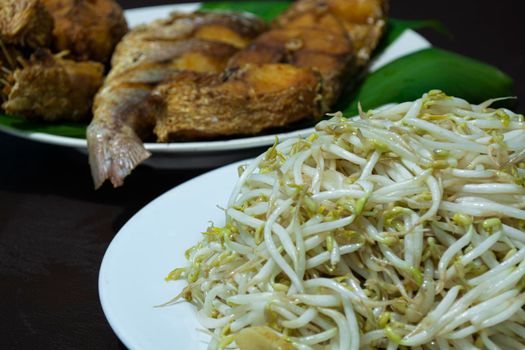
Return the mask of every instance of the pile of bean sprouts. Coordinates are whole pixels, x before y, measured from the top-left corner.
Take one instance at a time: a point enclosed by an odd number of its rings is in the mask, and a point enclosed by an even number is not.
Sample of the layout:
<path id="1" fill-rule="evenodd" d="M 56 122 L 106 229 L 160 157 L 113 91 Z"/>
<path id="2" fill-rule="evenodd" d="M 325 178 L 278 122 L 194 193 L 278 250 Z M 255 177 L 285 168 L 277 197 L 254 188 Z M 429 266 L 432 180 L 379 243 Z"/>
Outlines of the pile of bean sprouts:
<path id="1" fill-rule="evenodd" d="M 187 251 L 188 266 L 174 270 L 167 279 L 187 279 L 188 285 L 179 296 L 197 305 L 199 322 L 213 334 L 210 349 L 236 348 L 245 330 L 264 331 L 290 348 L 305 349 L 525 349 L 525 145 L 525 126 L 523 117 L 508 110 L 490 108 L 495 99 L 476 106 L 438 91 L 430 91 L 420 99 L 346 119 L 339 113 L 317 125 L 316 132 L 306 139 L 291 139 L 275 145 L 248 165 L 239 169 L 240 176 L 225 210 L 226 224 L 222 227 L 210 226 L 202 241 Z"/>

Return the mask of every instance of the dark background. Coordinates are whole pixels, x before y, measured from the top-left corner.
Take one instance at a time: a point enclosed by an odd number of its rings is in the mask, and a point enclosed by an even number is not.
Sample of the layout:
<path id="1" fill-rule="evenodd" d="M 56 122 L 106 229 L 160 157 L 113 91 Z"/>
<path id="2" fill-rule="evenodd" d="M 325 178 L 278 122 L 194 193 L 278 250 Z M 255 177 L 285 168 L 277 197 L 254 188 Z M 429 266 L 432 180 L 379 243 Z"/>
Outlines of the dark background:
<path id="1" fill-rule="evenodd" d="M 97 192 L 93 190 L 86 155 L 73 150 L 19 139 L 0 132 L 0 349 L 124 349 L 106 322 L 99 303 L 97 287 L 98 271 L 105 250 L 120 227 L 142 207 L 159 195 L 202 171 L 160 171 L 141 166 L 127 179 L 125 187 L 115 190 L 107 186 Z M 525 61 L 524 48 L 525 22 L 517 1 L 503 0 L 496 1 L 452 0 L 429 1 L 413 0 L 391 0 L 391 17 L 405 19 L 438 19 L 454 34 L 451 38 L 426 30 L 421 32 L 437 46 L 467 55 L 497 66 L 515 79 L 517 97 L 525 100 Z M 120 0 L 124 8 L 174 3 L 174 1 Z M 517 109 L 524 113 L 523 101 Z"/>

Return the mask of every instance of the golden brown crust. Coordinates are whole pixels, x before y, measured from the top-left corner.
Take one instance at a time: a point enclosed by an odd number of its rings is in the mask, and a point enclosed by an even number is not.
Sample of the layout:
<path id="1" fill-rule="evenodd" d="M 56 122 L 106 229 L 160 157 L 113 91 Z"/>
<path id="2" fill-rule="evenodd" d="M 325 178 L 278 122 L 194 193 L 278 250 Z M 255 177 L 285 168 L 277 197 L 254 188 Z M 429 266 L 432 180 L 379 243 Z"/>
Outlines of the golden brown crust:
<path id="1" fill-rule="evenodd" d="M 116 122 L 129 124 L 142 138 L 151 136 L 153 127 L 156 121 L 154 107 L 147 102 L 152 90 L 161 82 L 178 71 L 212 72 L 218 73 L 224 70 L 228 60 L 237 50 L 228 44 L 191 39 L 165 45 L 167 42 L 154 42 L 155 50 L 148 50 L 148 43 L 142 46 L 145 50 L 140 59 L 128 61 L 121 60 L 119 65 L 113 68 L 107 78 L 102 89 L 96 95 L 93 109 L 96 122 L 111 120 L 110 124 Z"/>
<path id="2" fill-rule="evenodd" d="M 243 48 L 262 32 L 266 29 L 265 23 L 257 18 L 235 13 L 214 13 L 205 12 L 183 13 L 173 12 L 168 19 L 157 20 L 150 24 L 135 28 L 128 33 L 118 45 L 112 58 L 112 68 L 122 63 L 140 59 L 145 60 L 153 59 L 158 60 L 162 59 L 165 49 L 184 40 L 199 39 L 227 44 L 238 49 Z M 142 57 L 147 54 L 147 58 Z"/>
<path id="3" fill-rule="evenodd" d="M 191 37 L 205 39 L 227 42 L 234 45 L 234 42 L 228 42 L 233 38 L 223 38 L 222 33 L 212 34 L 202 34 L 209 33 L 205 28 L 217 28 L 221 31 L 225 29 L 229 29 L 234 37 L 240 37 L 243 42 L 250 41 L 262 32 L 267 29 L 266 23 L 254 16 L 245 13 L 241 13 L 225 11 L 215 11 L 211 12 L 201 11 L 196 11 L 191 13 L 181 12 L 172 12 L 168 18 L 155 21 L 152 23 L 136 29 L 137 33 L 141 32 L 143 36 L 149 40 L 179 40 Z M 203 38 L 202 35 L 213 35 L 213 38 L 209 37 Z"/>
<path id="4" fill-rule="evenodd" d="M 143 137 L 151 132 L 155 123 L 152 105 L 147 102 L 153 88 L 164 79 L 180 70 L 199 72 L 203 74 L 218 73 L 224 70 L 228 60 L 239 48 L 243 47 L 265 28 L 265 24 L 252 16 L 228 13 L 173 13 L 168 20 L 162 20 L 131 30 L 118 46 L 112 59 L 112 68 L 102 88 L 97 95 L 93 109 L 94 117 L 87 130 L 87 138 L 90 164 L 96 189 L 108 178 L 116 187 L 122 185 L 124 179 L 134 167 L 150 155 L 143 146 L 138 136 Z"/>
<path id="5" fill-rule="evenodd" d="M 55 24 L 54 33 L 54 49 L 59 52 L 67 49 L 76 60 L 91 60 L 104 63 L 108 62 L 116 45 L 127 31 L 127 24 L 121 8 L 115 0 L 42 0 L 53 16 Z"/>
<path id="6" fill-rule="evenodd" d="M 319 92 L 319 77 L 314 71 L 297 67 L 287 64 L 266 64 L 262 65 L 247 65 L 220 75 L 214 74 L 200 74 L 185 72 L 175 75 L 170 82 L 159 86 L 153 94 L 160 104 L 160 111 L 155 129 L 155 133 L 161 142 L 177 139 L 211 138 L 230 135 L 254 134 L 270 127 L 282 126 L 310 116 L 319 114 L 320 108 L 318 104 Z"/>
<path id="7" fill-rule="evenodd" d="M 147 134 L 153 127 L 154 120 L 146 101 L 150 91 L 158 84 L 176 71 L 190 71 L 210 73 L 218 73 L 223 71 L 229 59 L 238 49 L 231 44 L 232 38 L 248 41 L 265 28 L 265 24 L 260 20 L 243 15 L 230 13 L 172 13 L 168 19 L 160 20 L 131 30 L 118 45 L 112 59 L 113 66 L 106 79 L 103 87 L 96 96 L 94 108 L 94 122 L 116 120 L 132 122 L 138 134 Z M 207 35 L 207 39 L 202 39 L 202 29 L 211 26 L 216 29 L 220 26 L 224 29 L 219 33 L 231 32 L 230 36 L 222 37 L 214 41 Z M 142 117 L 146 122 L 136 123 L 136 113 L 131 113 L 128 105 L 133 105 L 133 109 L 140 107 Z"/>
<path id="8" fill-rule="evenodd" d="M 137 133 L 144 135 L 153 129 L 154 119 L 150 107 L 146 102 L 150 91 L 158 84 L 176 71 L 191 71 L 209 73 L 218 73 L 224 70 L 230 57 L 239 50 L 230 42 L 249 41 L 264 29 L 265 25 L 261 20 L 243 15 L 230 13 L 196 13 L 172 13 L 168 19 L 158 20 L 150 24 L 138 27 L 130 31 L 116 47 L 112 60 L 113 66 L 95 100 L 94 109 L 94 122 L 120 121 L 132 124 Z M 216 30 L 221 25 L 223 29 L 218 33 L 230 32 L 229 36 L 221 36 L 216 40 L 211 40 L 211 35 L 206 35 L 207 39 L 202 39 L 202 30 L 210 26 Z M 140 117 L 134 111 L 140 109 Z M 145 121 L 139 123 L 141 117 Z"/>
<path id="9" fill-rule="evenodd" d="M 309 23 L 314 23 L 316 18 L 320 24 L 319 18 L 332 16 L 338 20 L 344 28 L 352 41 L 357 59 L 358 67 L 366 64 L 382 35 L 385 28 L 388 5 L 388 0 L 302 0 L 294 3 L 281 15 L 272 23 L 275 28 L 293 28 L 309 26 Z M 326 22 L 322 25 L 326 29 Z"/>
<path id="10" fill-rule="evenodd" d="M 8 101 L 4 103 L 3 107 L 7 113 L 15 115 L 22 115 L 54 122 L 60 120 L 77 121 L 84 120 L 89 116 L 93 97 L 103 81 L 103 64 L 92 62 L 76 62 L 55 57 L 48 50 L 38 50 L 31 58 L 27 67 L 15 71 L 13 77 L 15 83 L 10 92 Z"/>
<path id="11" fill-rule="evenodd" d="M 197 39 L 188 39 L 180 41 L 137 41 L 133 48 L 127 51 L 125 55 L 119 52 L 119 56 L 108 76 L 107 81 L 109 83 L 115 79 L 128 79 L 127 74 L 131 71 L 143 70 L 147 71 L 152 65 L 161 66 L 175 70 L 186 70 L 212 72 L 219 72 L 224 69 L 230 57 L 238 50 L 230 45 L 224 43 Z M 157 79 L 158 82 L 163 79 Z"/>
<path id="12" fill-rule="evenodd" d="M 177 75 L 156 90 L 157 101 L 165 106 L 159 109 L 159 115 L 155 132 L 161 142 L 177 139 L 193 139 L 257 133 L 268 128 L 289 124 L 302 119 L 318 117 L 335 103 L 346 83 L 366 63 L 380 36 L 384 25 L 385 8 L 383 0 L 299 0 L 274 21 L 272 29 L 255 39 L 253 43 L 233 56 L 228 64 L 230 70 L 244 73 L 232 78 L 226 74 L 223 81 L 220 76 Z M 278 90 L 266 90 L 264 86 L 280 86 Z M 256 76 L 261 77 L 254 86 L 250 79 Z"/>
<path id="13" fill-rule="evenodd" d="M 10 44 L 28 48 L 46 47 L 50 45 L 52 37 L 53 25 L 53 19 L 51 15 L 44 5 L 38 0 L 0 0 L 0 40 L 6 44 Z"/>
<path id="14" fill-rule="evenodd" d="M 349 39 L 344 31 L 331 31 L 318 26 L 310 26 L 308 27 L 275 29 L 263 34 L 246 49 L 233 56 L 229 63 L 229 67 L 241 67 L 246 64 L 253 63 L 287 63 L 298 67 L 312 69 L 320 72 L 324 88 L 323 93 L 323 110 L 327 110 L 339 95 L 344 77 L 348 75 L 348 69 L 351 65 L 353 58 L 353 48 Z"/>

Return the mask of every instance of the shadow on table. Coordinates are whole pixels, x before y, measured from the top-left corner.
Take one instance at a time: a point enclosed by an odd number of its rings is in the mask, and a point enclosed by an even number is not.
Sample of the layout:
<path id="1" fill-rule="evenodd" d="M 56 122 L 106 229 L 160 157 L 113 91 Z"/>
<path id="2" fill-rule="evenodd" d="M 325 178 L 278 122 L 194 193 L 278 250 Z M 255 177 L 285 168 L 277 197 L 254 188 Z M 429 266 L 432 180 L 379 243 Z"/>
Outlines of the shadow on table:
<path id="1" fill-rule="evenodd" d="M 98 270 L 107 247 L 120 228 L 141 208 L 162 193 L 202 172 L 157 170 L 147 167 L 140 167 L 128 178 L 124 187 L 115 190 L 107 185 L 98 191 L 94 191 L 86 155 L 74 150 L 25 140 L 0 133 L 0 300 L 0 327 L 7 335 L 0 343 L 2 349 L 28 349 L 37 343 L 39 349 L 70 349 L 74 348 L 127 349 L 116 337 L 105 320 L 98 298 Z"/>
<path id="2" fill-rule="evenodd" d="M 38 196 L 51 196 L 48 200 L 53 202 L 53 197 L 60 197 L 95 205 L 116 206 L 121 208 L 124 222 L 135 212 L 164 192 L 204 172 L 204 170 L 160 170 L 145 166 L 140 166 L 127 178 L 124 187 L 115 189 L 107 183 L 99 190 L 94 190 L 86 154 L 72 149 L 30 141 L 0 133 L 0 192 L 11 193 L 20 193 Z M 119 228 L 123 222 L 117 222 L 115 226 Z"/>

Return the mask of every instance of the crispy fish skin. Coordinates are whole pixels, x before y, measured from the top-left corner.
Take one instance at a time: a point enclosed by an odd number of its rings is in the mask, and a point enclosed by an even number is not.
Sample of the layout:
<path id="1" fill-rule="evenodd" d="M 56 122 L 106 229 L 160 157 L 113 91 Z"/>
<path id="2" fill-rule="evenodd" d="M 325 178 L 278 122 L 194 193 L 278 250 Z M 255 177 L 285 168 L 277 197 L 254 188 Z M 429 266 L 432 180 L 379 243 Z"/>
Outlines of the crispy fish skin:
<path id="1" fill-rule="evenodd" d="M 265 23 L 258 19 L 249 15 L 226 12 L 203 12 L 197 11 L 192 13 L 182 13 L 174 12 L 166 19 L 156 20 L 150 24 L 137 27 L 130 31 L 117 46 L 111 60 L 112 68 L 110 74 L 116 70 L 122 71 L 132 66 L 139 65 L 144 62 L 153 62 L 169 61 L 173 55 L 171 47 L 175 45 L 180 45 L 183 41 L 192 40 L 203 42 L 220 43 L 226 44 L 235 49 L 242 49 L 257 36 L 266 29 Z M 212 51 L 208 51 L 207 56 L 213 57 Z"/>
<path id="2" fill-rule="evenodd" d="M 160 108 L 155 132 L 161 142 L 182 138 L 186 139 L 233 135 L 254 134 L 271 127 L 286 125 L 302 119 L 319 117 L 332 106 L 351 77 L 355 75 L 367 61 L 372 51 L 376 46 L 385 24 L 386 0 L 299 0 L 274 21 L 272 29 L 258 37 L 252 44 L 232 57 L 228 65 L 228 69 L 242 71 L 248 65 L 250 74 L 240 75 L 238 81 L 256 74 L 255 70 L 260 70 L 262 78 L 254 85 L 246 81 L 244 86 L 250 93 L 243 93 L 229 82 L 227 74 L 222 84 L 220 79 L 188 79 L 182 76 L 176 76 L 158 87 L 155 93 Z M 286 72 L 297 68 L 318 73 L 318 83 L 309 85 L 301 79 L 290 79 L 287 74 L 266 74 L 266 65 L 282 64 L 279 71 Z M 290 96 L 305 87 L 310 92 L 315 91 L 318 95 L 304 94 L 301 100 L 295 100 Z M 262 79 L 268 79 L 264 84 L 280 86 L 279 92 L 264 90 Z M 274 100 L 284 103 L 274 110 Z M 266 92 L 272 97 L 266 99 Z M 298 103 L 302 107 L 296 109 Z"/>
<path id="3" fill-rule="evenodd" d="M 274 20 L 272 30 L 262 35 L 251 44 L 247 49 L 240 52 L 231 59 L 230 66 L 240 66 L 244 64 L 254 62 L 261 63 L 280 62 L 289 63 L 300 67 L 316 69 L 321 73 L 323 88 L 323 104 L 326 112 L 336 101 L 345 85 L 368 61 L 384 30 L 386 13 L 386 1 L 380 0 L 302 0 L 294 3 L 281 15 Z"/>
<path id="4" fill-rule="evenodd" d="M 218 73 L 223 71 L 230 57 L 265 29 L 265 23 L 252 16 L 228 13 L 205 13 L 198 12 L 190 14 L 175 13 L 165 20 L 156 21 L 149 25 L 139 27 L 130 31 L 118 45 L 112 59 L 112 68 L 106 79 L 103 87 L 96 96 L 93 109 L 94 118 L 87 130 L 87 136 L 89 159 L 95 188 L 99 188 L 108 178 L 115 187 L 122 185 L 124 179 L 136 165 L 148 158 L 150 154 L 144 147 L 140 138 L 151 134 L 155 123 L 154 106 L 148 102 L 154 88 L 167 77 L 180 71 L 191 71 L 203 73 Z"/>
<path id="5" fill-rule="evenodd" d="M 0 0 L 0 41 L 6 44 L 16 45 L 22 47 L 36 48 L 39 47 L 46 47 L 50 45 L 52 38 L 52 33 L 54 24 L 52 16 L 40 0 Z"/>
<path id="6" fill-rule="evenodd" d="M 149 24 L 137 27 L 130 31 L 117 47 L 112 58 L 112 67 L 118 65 L 121 60 L 127 61 L 131 57 L 146 53 L 140 45 L 150 42 L 172 42 L 190 39 L 199 39 L 227 43 L 239 49 L 246 47 L 254 38 L 267 29 L 264 22 L 251 15 L 231 12 L 207 12 L 197 11 L 189 13 L 172 12 L 168 18 L 154 21 Z M 159 52 L 151 52 L 155 55 Z"/>
<path id="7" fill-rule="evenodd" d="M 229 61 L 229 67 L 241 67 L 246 64 L 255 63 L 261 64 L 268 63 L 287 63 L 297 67 L 313 69 L 319 72 L 322 78 L 323 92 L 322 100 L 323 110 L 327 110 L 335 101 L 339 94 L 350 67 L 354 59 L 352 44 L 345 32 L 341 30 L 337 32 L 311 26 L 313 27 L 275 29 L 263 34 L 245 50 L 238 53 Z"/>
<path id="8" fill-rule="evenodd" d="M 200 74 L 193 72 L 184 72 L 173 76 L 170 82 L 159 86 L 155 91 L 155 97 L 165 104 L 161 116 L 157 121 L 155 132 L 161 142 L 177 139 L 213 138 L 219 136 L 256 133 L 271 126 L 281 126 L 294 121 L 282 116 L 294 116 L 299 119 L 306 114 L 311 114 L 318 98 L 319 78 L 314 71 L 286 64 L 267 64 L 261 65 L 249 64 L 237 69 L 233 69 L 222 74 Z M 235 114 L 235 118 L 230 117 Z"/>
<path id="9" fill-rule="evenodd" d="M 103 63 L 108 63 L 115 47 L 128 30 L 127 24 L 122 9 L 116 1 L 112 0 L 42 0 L 54 19 L 53 42 L 54 49 L 58 52 L 68 50 L 76 60 L 91 60 Z"/>
<path id="10" fill-rule="evenodd" d="M 89 117 L 93 97 L 102 84 L 104 68 L 102 64 L 94 62 L 77 62 L 54 56 L 47 50 L 39 49 L 33 54 L 26 67 L 15 70 L 12 79 L 14 83 L 8 94 L 8 99 L 2 106 L 7 113 L 15 115 L 21 115 L 31 118 L 53 122 L 58 121 L 81 121 Z"/>
<path id="11" fill-rule="evenodd" d="M 123 69 L 112 70 L 107 78 L 104 87 L 96 94 L 93 110 L 94 118 L 87 130 L 87 137 L 89 157 L 95 188 L 99 188 L 107 178 L 116 187 L 121 186 L 124 179 L 136 165 L 148 158 L 150 154 L 144 147 L 141 139 L 149 137 L 155 124 L 155 111 L 148 102 L 151 93 L 156 85 L 170 75 L 180 70 L 190 70 L 219 72 L 223 70 L 229 58 L 236 50 L 228 44 L 191 39 L 184 41 L 167 44 L 163 42 L 156 46 L 160 59 L 142 60 L 140 64 L 128 65 Z M 145 50 L 150 54 L 156 51 Z"/>
<path id="12" fill-rule="evenodd" d="M 107 83 L 112 84 L 118 81 L 125 81 L 133 78 L 133 74 L 128 75 L 129 72 L 140 70 L 149 71 L 153 66 L 158 67 L 162 66 L 173 70 L 212 71 L 219 72 L 223 70 L 230 57 L 237 52 L 236 48 L 226 43 L 221 42 L 190 38 L 179 41 L 140 41 L 136 43 L 132 52 L 128 55 L 119 57 L 119 60 L 114 60 L 116 63 L 108 74 Z M 162 80 L 168 75 L 168 71 L 164 75 L 156 79 L 156 83 Z"/>
<path id="13" fill-rule="evenodd" d="M 335 18 L 344 27 L 354 46 L 358 67 L 364 65 L 368 62 L 373 51 L 377 45 L 385 29 L 388 6 L 388 0 L 302 0 L 294 3 L 281 15 L 276 18 L 273 23 L 273 28 L 303 28 L 318 24 L 324 27 Z"/>

